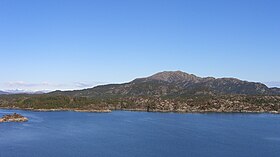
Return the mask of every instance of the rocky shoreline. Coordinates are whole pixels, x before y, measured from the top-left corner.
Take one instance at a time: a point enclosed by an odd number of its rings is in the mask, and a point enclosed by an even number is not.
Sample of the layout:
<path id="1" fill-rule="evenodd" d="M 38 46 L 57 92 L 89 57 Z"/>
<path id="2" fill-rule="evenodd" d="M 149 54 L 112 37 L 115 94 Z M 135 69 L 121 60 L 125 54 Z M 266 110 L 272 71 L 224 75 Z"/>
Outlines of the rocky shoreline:
<path id="1" fill-rule="evenodd" d="M 80 109 L 36 109 L 26 108 L 28 109 L 23 109 L 26 110 L 34 111 L 43 112 L 49 112 L 62 111 L 66 111 L 81 112 L 86 112 L 101 113 L 107 113 L 112 112 L 112 111 L 108 109 L 109 110 L 94 110 L 88 109 L 90 110 Z"/>
<path id="2" fill-rule="evenodd" d="M 5 115 L 1 118 L 0 119 L 0 123 L 7 122 L 27 122 L 28 120 L 28 118 L 16 113 L 12 114 Z"/>
<path id="3" fill-rule="evenodd" d="M 168 110 L 152 110 L 148 111 L 144 109 L 123 109 L 121 110 L 115 110 L 118 111 L 123 111 L 140 112 L 152 112 L 169 113 L 178 113 L 182 114 L 187 113 L 185 114 L 190 113 L 254 113 L 259 114 L 263 113 L 274 114 L 280 114 L 280 112 L 276 111 L 245 111 L 247 110 L 241 111 L 223 111 L 215 110 L 211 110 L 199 111 L 201 110 L 193 111 L 185 111 L 181 110 L 183 111 L 178 110 L 174 111 Z"/>
<path id="4" fill-rule="evenodd" d="M 182 114 L 187 113 L 254 113 L 258 114 L 261 113 L 276 114 L 280 114 L 280 112 L 278 111 L 250 111 L 246 110 L 236 111 L 230 111 L 212 110 L 203 110 L 205 111 L 199 110 L 191 110 L 187 111 L 183 110 L 157 110 L 159 109 L 151 110 L 147 111 L 146 109 L 140 109 L 142 108 L 136 109 L 119 109 L 113 110 L 115 109 L 109 110 L 111 109 L 103 110 L 94 110 L 76 109 L 41 109 L 23 108 L 0 108 L 1 109 L 9 109 L 14 110 L 12 109 L 21 110 L 31 111 L 40 112 L 59 112 L 68 111 L 79 112 L 98 113 L 110 113 L 113 111 L 122 111 L 141 112 L 151 112 L 170 113 L 178 113 Z M 0 121 L 1 123 L 1 119 Z"/>
<path id="5" fill-rule="evenodd" d="M 87 109 L 76 109 L 66 108 L 50 109 L 40 109 L 26 108 L 10 107 L 0 107 L 0 109 L 9 109 L 14 110 L 12 109 L 19 110 L 35 111 L 38 112 L 53 112 L 66 111 L 81 112 L 85 112 L 100 113 L 108 113 L 112 112 L 112 110 L 106 109 L 99 110 Z"/>

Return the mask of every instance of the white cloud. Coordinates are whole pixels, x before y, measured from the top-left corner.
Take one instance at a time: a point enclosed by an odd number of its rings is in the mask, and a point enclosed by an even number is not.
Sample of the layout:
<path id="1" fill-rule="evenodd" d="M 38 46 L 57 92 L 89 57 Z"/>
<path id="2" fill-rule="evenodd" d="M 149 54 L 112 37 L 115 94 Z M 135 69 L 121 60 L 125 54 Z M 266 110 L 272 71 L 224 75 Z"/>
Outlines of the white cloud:
<path id="1" fill-rule="evenodd" d="M 46 90 L 50 91 L 57 90 L 73 90 L 80 89 L 89 88 L 93 87 L 97 85 L 105 84 L 105 82 L 83 82 L 65 83 L 54 83 L 46 82 L 36 83 L 32 83 L 21 81 L 16 81 L 12 82 L 0 83 L 0 89 L 3 90 L 20 90 L 37 91 Z"/>
<path id="2" fill-rule="evenodd" d="M 81 82 L 76 82 L 75 85 L 77 88 L 86 88 L 91 87 L 94 85 L 92 84 Z"/>
<path id="3" fill-rule="evenodd" d="M 109 84 L 106 82 L 90 82 L 92 83 L 84 82 L 75 82 L 75 87 L 78 88 L 89 88 L 99 85 Z"/>
<path id="4" fill-rule="evenodd" d="M 264 82 L 264 84 L 265 84 L 269 87 L 279 87 L 280 89 L 280 81 L 273 81 L 269 82 Z"/>

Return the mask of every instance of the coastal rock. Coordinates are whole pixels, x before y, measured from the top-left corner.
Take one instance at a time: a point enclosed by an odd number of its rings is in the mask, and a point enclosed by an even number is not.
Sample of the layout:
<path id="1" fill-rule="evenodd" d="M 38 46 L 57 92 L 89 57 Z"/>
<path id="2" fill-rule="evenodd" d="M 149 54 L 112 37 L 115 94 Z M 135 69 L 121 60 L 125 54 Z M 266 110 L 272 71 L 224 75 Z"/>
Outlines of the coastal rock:
<path id="1" fill-rule="evenodd" d="M 15 113 L 10 115 L 5 115 L 1 118 L 0 119 L 0 123 L 5 122 L 24 122 L 28 121 L 28 118 L 25 117 L 19 114 Z"/>

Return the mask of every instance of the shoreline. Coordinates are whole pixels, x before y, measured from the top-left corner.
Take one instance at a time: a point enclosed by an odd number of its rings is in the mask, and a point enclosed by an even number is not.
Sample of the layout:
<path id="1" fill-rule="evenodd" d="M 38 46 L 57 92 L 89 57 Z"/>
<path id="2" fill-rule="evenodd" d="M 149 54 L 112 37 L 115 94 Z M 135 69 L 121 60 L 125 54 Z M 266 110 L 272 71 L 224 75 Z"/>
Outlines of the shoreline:
<path id="1" fill-rule="evenodd" d="M 0 107 L 0 109 L 9 110 L 21 110 L 25 111 L 44 112 L 65 112 L 70 111 L 75 112 L 79 112 L 98 113 L 110 113 L 114 111 L 123 111 L 138 112 L 142 112 L 161 113 L 173 113 L 180 114 L 197 113 L 201 114 L 216 113 L 226 114 L 229 113 L 234 113 L 239 114 L 237 113 L 250 114 L 280 114 L 280 112 L 274 111 L 208 111 L 210 110 L 204 111 L 179 111 L 161 110 L 152 110 L 148 111 L 145 109 L 116 109 L 112 110 L 108 109 L 100 110 L 94 110 L 76 109 L 65 108 L 53 109 L 41 109 L 23 108 L 10 108 Z"/>
<path id="2" fill-rule="evenodd" d="M 64 112 L 68 111 L 77 112 L 84 112 L 99 113 L 109 113 L 113 111 L 111 110 L 92 110 L 76 109 L 71 109 L 67 108 L 63 109 L 64 108 L 58 109 L 41 109 L 25 108 L 6 108 L 0 107 L 0 109 L 9 110 L 20 110 L 27 111 L 42 112 Z"/>
<path id="3" fill-rule="evenodd" d="M 231 113 L 235 113 L 239 114 L 237 113 L 252 114 L 280 114 L 280 112 L 274 111 L 239 111 L 241 112 L 235 111 L 177 111 L 161 110 L 152 110 L 148 111 L 143 109 L 123 109 L 119 110 L 111 110 L 114 111 L 124 111 L 139 112 L 143 112 L 160 113 L 174 113 L 181 114 L 196 113 L 200 114 L 215 113 L 222 113 L 220 114 L 225 113 L 223 114 Z"/>

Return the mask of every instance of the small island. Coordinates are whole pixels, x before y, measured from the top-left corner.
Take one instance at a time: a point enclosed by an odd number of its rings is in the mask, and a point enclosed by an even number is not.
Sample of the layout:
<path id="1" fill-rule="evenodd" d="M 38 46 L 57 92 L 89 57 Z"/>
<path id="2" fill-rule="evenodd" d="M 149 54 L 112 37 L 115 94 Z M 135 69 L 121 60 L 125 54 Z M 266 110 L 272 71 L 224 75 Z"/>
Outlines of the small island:
<path id="1" fill-rule="evenodd" d="M 25 117 L 19 114 L 15 113 L 13 114 L 4 115 L 1 119 L 0 117 L 0 123 L 5 122 L 24 122 L 28 121 L 28 118 Z"/>

